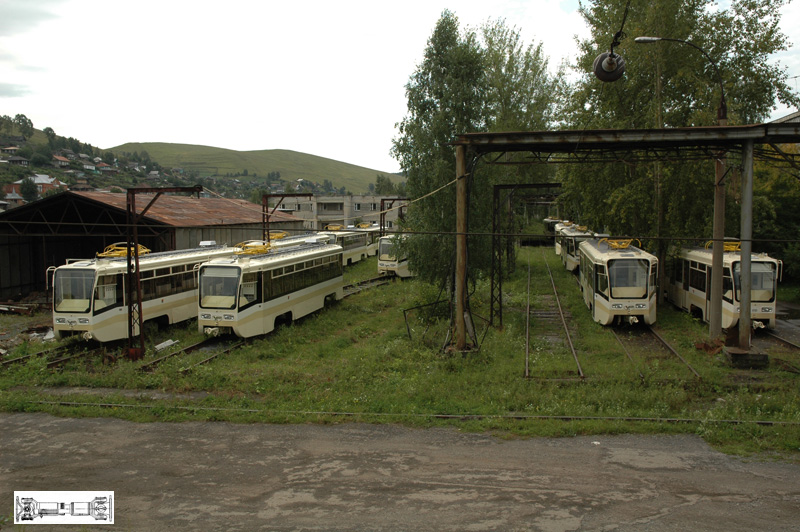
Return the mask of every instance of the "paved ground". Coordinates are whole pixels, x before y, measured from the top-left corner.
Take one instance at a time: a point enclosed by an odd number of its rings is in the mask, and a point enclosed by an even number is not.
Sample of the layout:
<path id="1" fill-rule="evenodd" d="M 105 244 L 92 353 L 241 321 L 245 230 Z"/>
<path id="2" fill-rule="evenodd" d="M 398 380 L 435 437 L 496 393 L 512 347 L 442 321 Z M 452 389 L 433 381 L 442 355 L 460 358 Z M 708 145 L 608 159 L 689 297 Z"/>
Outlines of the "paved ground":
<path id="1" fill-rule="evenodd" d="M 786 463 L 745 461 L 718 453 L 693 436 L 605 436 L 504 441 L 487 435 L 464 434 L 448 429 L 413 430 L 390 425 L 236 425 L 225 423 L 138 424 L 114 419 L 65 419 L 42 414 L 0 414 L 0 516 L 12 516 L 14 490 L 96 490 L 116 492 L 115 525 L 91 525 L 88 530 L 176 531 L 181 530 L 543 530 L 664 531 L 668 530 L 779 531 L 800 530 L 800 466 Z M 69 530 L 68 526 L 35 526 L 34 530 Z"/>

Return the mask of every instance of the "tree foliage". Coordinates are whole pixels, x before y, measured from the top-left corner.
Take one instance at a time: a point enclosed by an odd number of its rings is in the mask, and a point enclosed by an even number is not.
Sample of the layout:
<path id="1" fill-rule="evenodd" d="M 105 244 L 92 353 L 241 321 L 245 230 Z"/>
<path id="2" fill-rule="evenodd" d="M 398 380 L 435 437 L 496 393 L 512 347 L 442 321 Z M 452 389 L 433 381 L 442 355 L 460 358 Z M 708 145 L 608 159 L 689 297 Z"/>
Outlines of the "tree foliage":
<path id="1" fill-rule="evenodd" d="M 399 134 L 393 141 L 393 154 L 407 178 L 406 196 L 414 200 L 405 219 L 405 229 L 418 233 L 416 237 L 408 240 L 409 256 L 422 278 L 441 281 L 451 273 L 455 241 L 452 235 L 455 229 L 455 152 L 450 143 L 457 135 L 470 132 L 536 129 L 549 128 L 555 117 L 557 96 L 561 83 L 560 75 L 550 76 L 540 46 L 524 46 L 517 30 L 507 27 L 504 21 L 487 22 L 478 33 L 471 29 L 461 30 L 456 16 L 451 11 L 444 11 L 427 43 L 422 61 L 406 85 L 407 115 L 397 126 Z M 522 179 L 547 179 L 543 173 L 519 171 L 515 173 L 484 166 L 470 179 L 469 208 L 470 232 L 486 232 L 491 226 L 491 186 L 499 181 L 512 182 Z M 489 267 L 489 238 L 473 236 L 470 240 L 470 273 L 476 275 Z"/>
<path id="2" fill-rule="evenodd" d="M 35 201 L 38 197 L 38 189 L 32 178 L 24 178 L 20 185 L 20 194 L 26 202 L 30 202 Z"/>
<path id="3" fill-rule="evenodd" d="M 34 127 L 32 121 L 23 114 L 17 114 L 13 120 L 14 125 L 16 126 L 18 130 L 20 135 L 25 139 L 29 138 L 33 135 L 34 131 Z"/>
<path id="4" fill-rule="evenodd" d="M 580 8 L 593 36 L 580 44 L 580 55 L 575 66 L 581 77 L 572 90 L 564 118 L 571 129 L 649 128 L 715 125 L 724 87 L 730 125 L 762 122 L 777 101 L 796 106 L 799 100 L 786 84 L 786 70 L 767 59 L 787 46 L 786 37 L 777 29 L 783 1 L 757 0 L 734 0 L 728 9 L 718 9 L 711 0 L 668 0 L 650 3 L 631 2 L 626 14 L 627 0 L 590 0 Z M 710 237 L 711 229 L 714 166 L 712 160 L 684 161 L 669 163 L 577 165 L 562 170 L 563 190 L 561 200 L 569 216 L 597 230 L 639 236 Z M 620 80 L 609 84 L 597 80 L 592 73 L 592 63 L 598 54 L 609 49 L 613 33 L 625 18 L 624 34 L 628 35 L 615 50 L 626 59 L 626 72 Z M 673 38 L 692 42 L 706 52 L 711 59 L 685 43 L 665 41 L 644 45 L 634 43 L 633 37 L 643 35 Z M 729 191 L 726 227 L 736 229 L 736 207 Z M 739 164 L 730 158 L 729 165 Z"/>

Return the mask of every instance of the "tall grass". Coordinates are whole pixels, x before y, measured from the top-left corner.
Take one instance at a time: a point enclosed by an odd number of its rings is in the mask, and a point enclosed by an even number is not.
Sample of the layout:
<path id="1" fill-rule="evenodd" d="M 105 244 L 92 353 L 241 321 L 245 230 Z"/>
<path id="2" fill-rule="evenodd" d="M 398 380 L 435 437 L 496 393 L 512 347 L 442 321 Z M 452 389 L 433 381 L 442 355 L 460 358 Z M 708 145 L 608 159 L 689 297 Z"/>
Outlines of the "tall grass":
<path id="1" fill-rule="evenodd" d="M 242 422 L 329 422 L 345 420 L 401 423 L 422 426 L 447 424 L 469 429 L 524 436 L 636 432 L 693 432 L 728 452 L 780 451 L 800 457 L 800 400 L 797 393 L 798 376 L 775 367 L 757 371 L 732 369 L 721 354 L 711 355 L 694 347 L 706 337 L 706 326 L 665 304 L 659 310 L 659 330 L 700 374 L 700 380 L 673 356 L 644 350 L 634 353 L 634 364 L 624 355 L 610 331 L 592 321 L 571 274 L 564 270 L 550 249 L 520 249 L 516 272 L 503 282 L 503 328 L 490 327 L 475 318 L 480 344 L 464 354 L 442 349 L 450 326 L 448 306 L 404 311 L 434 301 L 439 290 L 413 279 L 391 283 L 350 297 L 187 373 L 180 370 L 208 355 L 194 354 L 166 361 L 150 374 L 137 370 L 139 363 L 122 359 L 108 365 L 97 359 L 77 359 L 58 371 L 45 370 L 43 360 L 35 359 L 0 374 L 0 408 L 7 410 L 44 410 L 66 415 L 107 415 L 143 420 L 223 419 Z M 545 259 L 550 264 L 586 379 L 579 379 L 573 357 L 550 323 L 534 319 L 530 325 L 530 378 L 524 378 L 528 263 L 532 271 L 531 308 L 544 310 L 554 305 Z M 77 402 L 134 404 L 138 407 L 60 406 L 33 402 L 55 398 L 45 387 L 113 388 L 99 396 L 76 392 L 68 397 Z M 474 316 L 488 316 L 488 281 L 479 282 L 470 300 Z M 371 259 L 347 271 L 350 280 L 374 276 L 375 260 Z M 183 344 L 200 337 L 191 324 L 166 331 Z M 172 395 L 169 399 L 132 398 L 126 390 L 159 390 Z M 777 347 L 770 354 L 800 367 L 800 355 Z M 762 421 L 781 422 L 785 425 L 758 425 Z"/>

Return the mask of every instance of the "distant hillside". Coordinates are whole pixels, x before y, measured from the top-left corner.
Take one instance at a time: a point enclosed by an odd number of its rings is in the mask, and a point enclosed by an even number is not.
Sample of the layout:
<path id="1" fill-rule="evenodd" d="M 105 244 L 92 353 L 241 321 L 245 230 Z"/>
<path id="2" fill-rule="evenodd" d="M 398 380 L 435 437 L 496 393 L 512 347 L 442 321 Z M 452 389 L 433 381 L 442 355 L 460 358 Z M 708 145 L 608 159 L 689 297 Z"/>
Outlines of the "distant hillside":
<path id="1" fill-rule="evenodd" d="M 344 187 L 351 192 L 356 193 L 366 192 L 370 183 L 375 184 L 377 174 L 387 175 L 398 183 L 402 178 L 396 175 L 325 158 L 289 150 L 238 151 L 206 146 L 153 142 L 155 143 L 128 143 L 108 149 L 116 154 L 146 151 L 152 160 L 157 161 L 163 168 L 180 167 L 187 171 L 194 170 L 201 176 L 236 174 L 246 170 L 251 178 L 254 172 L 259 177 L 265 177 L 270 172 L 279 171 L 282 179 L 287 181 L 302 179 L 320 183 L 327 179 L 337 188 Z"/>

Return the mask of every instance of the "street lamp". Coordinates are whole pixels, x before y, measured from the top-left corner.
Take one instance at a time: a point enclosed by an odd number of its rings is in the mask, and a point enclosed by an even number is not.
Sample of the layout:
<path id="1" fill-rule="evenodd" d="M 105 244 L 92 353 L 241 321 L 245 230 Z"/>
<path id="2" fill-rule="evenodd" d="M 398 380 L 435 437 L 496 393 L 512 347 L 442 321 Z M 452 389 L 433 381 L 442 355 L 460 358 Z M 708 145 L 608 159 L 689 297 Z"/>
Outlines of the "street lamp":
<path id="1" fill-rule="evenodd" d="M 715 184 L 713 226 L 712 269 L 709 322 L 709 337 L 714 339 L 720 336 L 722 332 L 721 321 L 722 313 L 723 263 L 724 239 L 725 200 L 725 187 L 723 182 L 725 170 L 724 152 L 720 152 L 715 162 Z M 644 44 L 666 41 L 682 43 L 690 46 L 700 51 L 713 66 L 719 83 L 721 94 L 717 115 L 717 125 L 722 126 L 727 126 L 727 107 L 722 78 L 716 63 L 704 49 L 689 41 L 672 38 L 641 36 L 634 39 L 635 43 Z"/>

